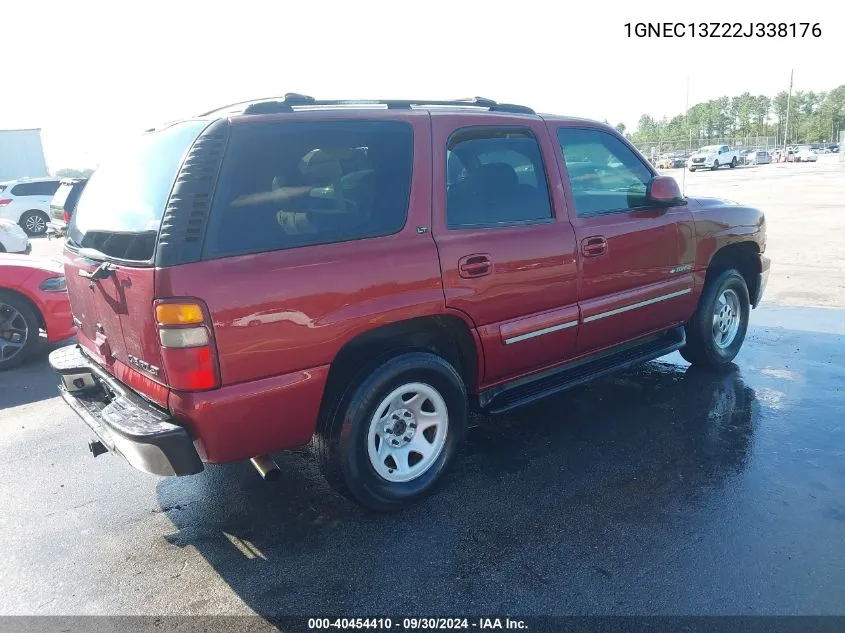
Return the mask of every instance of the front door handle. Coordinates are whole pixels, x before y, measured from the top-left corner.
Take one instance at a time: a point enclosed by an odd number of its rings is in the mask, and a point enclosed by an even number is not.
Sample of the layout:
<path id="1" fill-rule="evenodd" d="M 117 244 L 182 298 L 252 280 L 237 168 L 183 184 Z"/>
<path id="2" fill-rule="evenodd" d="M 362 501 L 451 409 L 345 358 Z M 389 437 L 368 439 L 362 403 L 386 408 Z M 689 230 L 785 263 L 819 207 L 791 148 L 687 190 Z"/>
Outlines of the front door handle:
<path id="1" fill-rule="evenodd" d="M 492 262 L 487 254 L 473 254 L 461 258 L 458 265 L 459 273 L 462 278 L 474 278 L 489 275 L 492 271 Z"/>
<path id="2" fill-rule="evenodd" d="M 603 255 L 607 253 L 608 247 L 606 238 L 599 236 L 592 236 L 582 240 L 581 245 L 582 254 L 586 257 L 593 257 Z"/>

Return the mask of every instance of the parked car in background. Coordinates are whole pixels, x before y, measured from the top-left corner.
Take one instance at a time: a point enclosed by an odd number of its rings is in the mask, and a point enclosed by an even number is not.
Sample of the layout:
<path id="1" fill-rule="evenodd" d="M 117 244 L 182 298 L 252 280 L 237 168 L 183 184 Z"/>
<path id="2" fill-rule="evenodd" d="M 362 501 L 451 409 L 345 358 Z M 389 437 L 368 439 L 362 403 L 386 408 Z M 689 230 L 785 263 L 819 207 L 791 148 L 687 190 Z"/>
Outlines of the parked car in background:
<path id="1" fill-rule="evenodd" d="M 681 152 L 671 152 L 661 155 L 661 156 L 656 165 L 658 169 L 670 169 L 683 168 L 685 165 L 685 158 Z"/>
<path id="2" fill-rule="evenodd" d="M 688 169 L 693 172 L 699 169 L 709 169 L 714 170 L 726 165 L 732 168 L 736 167 L 740 162 L 739 154 L 726 145 L 714 145 L 703 147 L 693 154 L 687 162 Z"/>
<path id="3" fill-rule="evenodd" d="M 9 220 L 4 219 L 0 219 L 0 253 L 29 253 L 31 250 L 31 244 L 25 231 L 17 224 Z"/>
<path id="4" fill-rule="evenodd" d="M 799 147 L 795 153 L 795 162 L 816 162 L 818 159 L 816 152 L 808 146 Z"/>
<path id="5" fill-rule="evenodd" d="M 777 148 L 771 153 L 772 161 L 777 163 L 790 162 L 794 162 L 795 153 L 792 148 L 781 149 L 783 148 Z"/>
<path id="6" fill-rule="evenodd" d="M 772 158 L 768 152 L 764 150 L 758 150 L 748 155 L 746 159 L 747 164 L 752 165 L 758 165 L 769 164 L 772 162 Z"/>
<path id="7" fill-rule="evenodd" d="M 43 235 L 46 231 L 49 220 L 50 203 L 59 186 L 59 180 L 54 178 L 40 178 L 38 179 L 22 179 L 3 183 L 0 187 L 0 218 L 7 219 L 17 223 L 31 236 Z"/>
<path id="8" fill-rule="evenodd" d="M 80 196 L 87 182 L 86 178 L 70 178 L 61 180 L 60 185 L 53 197 L 50 206 L 50 213 L 51 217 L 47 229 L 48 237 L 60 237 L 64 236 Z"/>
<path id="9" fill-rule="evenodd" d="M 63 268 L 58 261 L 24 255 L 1 254 L 0 259 L 0 371 L 17 366 L 37 351 L 44 342 L 55 342 L 74 336 L 76 329 L 74 325 L 67 293 Z"/>
<path id="10" fill-rule="evenodd" d="M 288 95 L 282 98 L 229 106 L 146 133 L 92 175 L 70 224 L 64 252 L 65 271 L 79 342 L 50 353 L 63 398 L 97 436 L 92 452 L 113 451 L 140 470 L 159 475 L 195 475 L 204 464 L 250 460 L 262 476 L 279 472 L 269 454 L 313 443 L 322 469 L 330 484 L 373 510 L 395 510 L 418 500 L 434 488 L 454 460 L 472 410 L 503 412 L 676 350 L 697 367 L 729 366 L 743 344 L 752 308 L 761 300 L 768 273 L 765 217 L 758 209 L 712 198 L 684 199 L 675 179 L 659 174 L 625 137 L 604 123 L 537 114 L 530 108 L 480 99 L 450 102 L 375 101 L 365 105 Z"/>

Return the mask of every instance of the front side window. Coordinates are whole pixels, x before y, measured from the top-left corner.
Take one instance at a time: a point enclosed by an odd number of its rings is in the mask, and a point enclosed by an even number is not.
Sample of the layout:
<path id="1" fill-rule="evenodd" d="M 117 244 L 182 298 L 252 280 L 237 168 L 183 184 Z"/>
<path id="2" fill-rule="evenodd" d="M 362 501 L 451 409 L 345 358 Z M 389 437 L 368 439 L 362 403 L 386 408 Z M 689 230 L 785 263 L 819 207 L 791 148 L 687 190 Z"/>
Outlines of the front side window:
<path id="1" fill-rule="evenodd" d="M 612 134 L 599 130 L 562 127 L 558 129 L 558 136 L 570 181 L 577 215 L 581 217 L 604 213 L 624 211 L 630 209 L 645 206 L 647 186 L 653 175 L 645 165 L 625 144 Z"/>
<path id="2" fill-rule="evenodd" d="M 289 122 L 237 127 L 233 129 L 215 196 L 203 256 L 211 258 L 389 235 L 400 231 L 405 225 L 410 194 L 413 151 L 413 130 L 407 123 L 395 121 L 347 121 Z"/>
<path id="3" fill-rule="evenodd" d="M 464 228 L 528 223 L 552 219 L 552 212 L 540 147 L 532 133 L 525 129 L 470 128 L 453 134 L 447 149 L 447 194 L 446 215 L 448 228 Z"/>

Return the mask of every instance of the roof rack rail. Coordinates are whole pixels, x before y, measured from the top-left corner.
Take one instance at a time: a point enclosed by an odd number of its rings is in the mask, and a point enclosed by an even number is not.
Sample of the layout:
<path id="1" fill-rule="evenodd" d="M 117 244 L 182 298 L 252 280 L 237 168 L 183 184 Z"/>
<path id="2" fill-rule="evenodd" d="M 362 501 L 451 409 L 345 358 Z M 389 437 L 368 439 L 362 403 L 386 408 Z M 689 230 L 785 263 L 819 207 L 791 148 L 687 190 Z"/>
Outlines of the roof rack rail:
<path id="1" fill-rule="evenodd" d="M 534 110 L 526 106 L 501 103 L 482 97 L 476 97 L 452 100 L 383 100 L 379 99 L 367 100 L 318 100 L 306 95 L 295 93 L 286 93 L 283 98 L 275 97 L 238 102 L 221 107 L 199 115 L 203 117 L 233 109 L 243 106 L 239 113 L 244 114 L 258 114 L 292 112 L 294 107 L 344 106 L 348 107 L 363 106 L 382 106 L 388 109 L 410 109 L 414 107 L 463 107 L 484 108 L 492 112 L 502 112 L 526 114 L 536 114 Z"/>

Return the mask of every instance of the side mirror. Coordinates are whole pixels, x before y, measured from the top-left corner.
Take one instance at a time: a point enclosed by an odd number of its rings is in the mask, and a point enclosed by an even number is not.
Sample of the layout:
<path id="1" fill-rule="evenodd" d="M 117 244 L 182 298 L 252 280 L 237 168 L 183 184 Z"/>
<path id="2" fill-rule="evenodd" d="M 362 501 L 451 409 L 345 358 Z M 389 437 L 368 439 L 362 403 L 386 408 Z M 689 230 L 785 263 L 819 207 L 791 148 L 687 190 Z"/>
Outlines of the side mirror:
<path id="1" fill-rule="evenodd" d="M 652 178 L 648 184 L 646 192 L 647 202 L 657 206 L 669 207 L 683 204 L 685 200 L 675 179 L 669 176 L 661 176 L 659 175 Z"/>

